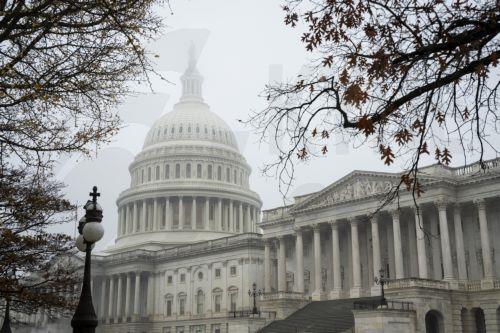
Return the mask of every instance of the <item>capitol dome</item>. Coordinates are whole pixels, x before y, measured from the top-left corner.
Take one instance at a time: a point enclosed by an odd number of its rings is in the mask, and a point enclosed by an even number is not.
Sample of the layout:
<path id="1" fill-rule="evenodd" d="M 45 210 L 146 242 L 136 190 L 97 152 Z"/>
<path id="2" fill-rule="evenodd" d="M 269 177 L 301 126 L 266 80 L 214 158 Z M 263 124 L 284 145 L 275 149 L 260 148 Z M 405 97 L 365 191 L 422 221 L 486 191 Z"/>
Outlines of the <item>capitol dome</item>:
<path id="1" fill-rule="evenodd" d="M 202 97 L 202 85 L 203 79 L 196 68 L 196 62 L 191 51 L 188 68 L 181 77 L 182 87 L 182 96 L 173 109 L 156 121 L 147 134 L 142 150 L 128 168 L 132 178 L 130 188 L 122 192 L 117 200 L 119 216 L 118 227 L 118 235 L 115 245 L 108 249 L 109 252 L 140 248 L 153 250 L 224 237 L 236 234 L 256 231 L 256 223 L 260 215 L 261 201 L 258 195 L 249 188 L 249 178 L 251 170 L 244 157 L 240 154 L 234 134 L 228 125 L 208 107 Z"/>

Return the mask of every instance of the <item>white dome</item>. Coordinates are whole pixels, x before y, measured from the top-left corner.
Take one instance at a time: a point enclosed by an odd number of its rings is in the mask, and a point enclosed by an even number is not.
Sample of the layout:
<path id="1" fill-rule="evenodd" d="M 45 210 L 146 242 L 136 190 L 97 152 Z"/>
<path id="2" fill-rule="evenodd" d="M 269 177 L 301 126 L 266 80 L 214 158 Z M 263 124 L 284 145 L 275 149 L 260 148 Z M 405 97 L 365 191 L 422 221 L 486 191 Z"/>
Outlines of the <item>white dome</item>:
<path id="1" fill-rule="evenodd" d="M 238 149 L 234 134 L 228 125 L 218 116 L 214 113 L 210 111 L 208 105 L 202 102 L 196 101 L 186 101 L 176 104 L 173 111 L 169 112 L 156 121 L 148 133 L 145 140 L 143 148 L 165 144 L 175 144 L 174 141 L 181 141 L 191 140 L 217 143 L 229 146 L 237 151 Z"/>

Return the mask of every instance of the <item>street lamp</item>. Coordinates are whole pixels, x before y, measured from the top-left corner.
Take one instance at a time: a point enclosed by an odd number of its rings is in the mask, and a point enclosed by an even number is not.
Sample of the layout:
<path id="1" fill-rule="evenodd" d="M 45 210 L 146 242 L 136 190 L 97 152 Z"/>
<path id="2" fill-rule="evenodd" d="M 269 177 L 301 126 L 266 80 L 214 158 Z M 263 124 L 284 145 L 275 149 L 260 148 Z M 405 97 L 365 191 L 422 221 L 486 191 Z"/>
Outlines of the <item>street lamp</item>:
<path id="1" fill-rule="evenodd" d="M 90 277 L 91 279 L 91 252 L 95 242 L 99 241 L 103 236 L 104 230 L 101 224 L 103 215 L 101 206 L 97 202 L 97 197 L 101 196 L 97 191 L 97 187 L 94 185 L 93 190 L 89 195 L 93 198 L 89 200 L 84 207 L 86 212 L 84 217 L 79 222 L 78 230 L 79 235 L 76 241 L 76 245 L 79 250 L 85 253 L 85 261 L 83 282 L 80 299 L 71 322 L 73 329 L 73 333 L 94 333 L 98 323 L 97 317 L 93 306 Z"/>
<path id="2" fill-rule="evenodd" d="M 387 302 L 385 298 L 384 289 L 384 284 L 386 283 L 386 279 L 384 276 L 384 271 L 385 270 L 381 269 L 379 271 L 379 277 L 375 277 L 374 280 L 376 284 L 381 286 L 381 305 L 387 305 Z"/>
<path id="3" fill-rule="evenodd" d="M 248 291 L 248 295 L 251 297 L 253 297 L 253 305 L 252 314 L 257 314 L 260 312 L 257 310 L 256 301 L 256 297 L 262 295 L 263 293 L 261 289 L 257 290 L 257 286 L 255 282 L 254 282 L 252 286 L 252 289 Z"/>

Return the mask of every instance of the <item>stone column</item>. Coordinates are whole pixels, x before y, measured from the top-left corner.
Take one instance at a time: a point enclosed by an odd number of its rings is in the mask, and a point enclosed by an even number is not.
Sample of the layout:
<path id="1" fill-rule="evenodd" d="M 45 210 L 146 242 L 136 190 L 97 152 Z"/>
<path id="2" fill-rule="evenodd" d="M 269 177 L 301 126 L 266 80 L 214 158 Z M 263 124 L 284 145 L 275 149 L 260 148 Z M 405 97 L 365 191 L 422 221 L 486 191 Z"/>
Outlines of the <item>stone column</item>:
<path id="1" fill-rule="evenodd" d="M 172 228 L 172 214 L 171 209 L 170 198 L 168 197 L 166 197 L 165 202 L 165 229 L 167 230 L 171 230 Z"/>
<path id="2" fill-rule="evenodd" d="M 490 244 L 488 225 L 486 211 L 486 203 L 484 199 L 479 199 L 475 201 L 478 208 L 478 213 L 480 228 L 481 246 L 482 250 L 484 273 L 484 280 L 493 280 L 495 276 L 493 268 L 493 264 L 492 260 Z"/>
<path id="3" fill-rule="evenodd" d="M 427 279 L 428 277 L 426 246 L 424 228 L 424 223 L 422 211 L 422 207 L 415 207 L 415 223 L 417 243 L 417 249 L 418 265 L 419 277 L 423 279 Z"/>
<path id="4" fill-rule="evenodd" d="M 142 221 L 140 222 L 141 224 L 141 231 L 144 231 L 148 229 L 147 226 L 147 201 L 145 198 L 142 202 Z"/>
<path id="5" fill-rule="evenodd" d="M 123 279 L 121 275 L 118 275 L 117 279 L 118 279 L 117 293 L 116 308 L 116 317 L 115 315 L 116 320 L 114 321 L 118 322 L 122 317 L 123 311 L 122 292 L 123 293 L 122 287 L 123 289 Z"/>
<path id="6" fill-rule="evenodd" d="M 217 225 L 217 229 L 220 231 L 224 230 L 223 229 L 222 212 L 222 199 L 220 198 L 218 198 L 218 206 L 217 219 L 216 223 Z"/>
<path id="7" fill-rule="evenodd" d="M 231 200 L 229 200 L 229 216 L 228 220 L 229 230 L 230 232 L 234 232 L 235 230 L 234 216 L 234 212 L 233 201 Z"/>
<path id="8" fill-rule="evenodd" d="M 449 280 L 453 279 L 453 270 L 452 261 L 451 250 L 447 217 L 447 201 L 441 200 L 436 203 L 438 211 L 439 223 L 440 229 L 441 247 L 444 278 L 445 280 Z"/>
<path id="9" fill-rule="evenodd" d="M 353 277 L 353 281 L 352 286 L 350 292 L 350 297 L 353 298 L 361 297 L 361 264 L 360 259 L 359 236 L 358 229 L 359 219 L 353 218 L 349 221 L 351 229 L 351 237 L 352 257 Z"/>
<path id="10" fill-rule="evenodd" d="M 284 236 L 279 236 L 278 239 L 278 246 L 279 250 L 278 261 L 278 292 L 282 292 L 286 291 L 286 251 L 285 240 Z"/>
<path id="11" fill-rule="evenodd" d="M 394 246 L 395 264 L 396 279 L 404 278 L 404 269 L 403 258 L 402 245 L 401 236 L 400 223 L 399 210 L 395 209 L 391 211 L 393 231 L 394 242 Z"/>
<path id="12" fill-rule="evenodd" d="M 127 204 L 126 207 L 126 212 L 127 210 L 126 217 L 126 233 L 130 233 L 133 229 L 132 212 L 132 208 L 130 204 Z"/>
<path id="13" fill-rule="evenodd" d="M 179 205 L 178 203 L 179 212 L 178 217 L 179 215 L 179 222 L 178 229 L 183 230 L 185 226 L 184 225 L 184 214 L 183 197 L 181 196 L 179 196 Z"/>
<path id="14" fill-rule="evenodd" d="M 264 291 L 269 294 L 272 290 L 271 283 L 271 248 L 270 250 L 271 245 L 271 241 L 272 240 L 268 239 L 264 241 Z"/>
<path id="15" fill-rule="evenodd" d="M 380 239 L 378 225 L 378 216 L 377 214 L 371 217 L 371 233 L 372 239 L 373 273 L 373 277 L 380 277 L 380 270 L 382 269 L 381 262 Z M 377 296 L 381 294 L 380 286 L 376 285 L 373 285 L 371 291 L 371 296 Z"/>
<path id="16" fill-rule="evenodd" d="M 238 223 L 239 229 L 238 227 L 238 232 L 241 233 L 243 232 L 243 204 L 241 201 L 239 204 L 239 212 Z"/>
<path id="17" fill-rule="evenodd" d="M 295 230 L 296 240 L 295 244 L 296 258 L 296 273 L 297 277 L 296 278 L 297 282 L 296 287 L 296 292 L 304 294 L 304 265 L 303 242 L 302 228 L 298 227 L 293 230 Z"/>
<path id="18" fill-rule="evenodd" d="M 130 310 L 131 290 L 131 275 L 132 274 L 128 273 L 126 275 L 126 281 L 125 306 L 124 315 L 125 321 L 124 319 L 125 322 L 128 320 L 126 319 L 130 317 Z"/>
<path id="19" fill-rule="evenodd" d="M 114 299 L 114 276 L 110 276 L 109 287 L 108 309 L 108 318 L 111 322 L 111 320 L 113 317 L 113 304 L 115 304 Z"/>
<path id="20" fill-rule="evenodd" d="M 104 276 L 102 277 L 101 286 L 101 291 L 100 310 L 100 317 L 103 321 L 105 319 L 106 315 L 106 276 Z"/>
<path id="21" fill-rule="evenodd" d="M 251 206 L 249 205 L 247 205 L 246 214 L 246 223 L 243 225 L 245 226 L 243 230 L 243 232 L 250 232 L 252 231 L 251 226 L 252 225 L 251 220 Z"/>
<path id="22" fill-rule="evenodd" d="M 133 224 L 132 231 L 139 231 L 140 229 L 140 227 L 138 215 L 138 202 L 136 201 L 134 201 L 133 208 Z"/>
<path id="23" fill-rule="evenodd" d="M 342 286 L 341 285 L 341 276 L 340 253 L 340 248 L 339 235 L 338 224 L 334 221 L 330 222 L 332 235 L 332 259 L 333 281 L 333 289 L 330 293 L 330 298 L 335 299 L 340 298 Z"/>
<path id="24" fill-rule="evenodd" d="M 196 197 L 193 197 L 193 200 L 191 206 L 191 228 L 192 230 L 196 229 Z"/>
<path id="25" fill-rule="evenodd" d="M 207 197 L 205 199 L 205 204 L 204 221 L 204 226 L 205 230 L 209 230 L 210 228 L 210 218 L 209 220 L 210 214 L 209 215 L 210 205 L 210 199 L 211 198 Z"/>
<path id="26" fill-rule="evenodd" d="M 320 228 L 320 224 L 313 224 L 314 256 L 314 275 L 315 279 L 314 288 L 312 295 L 313 300 L 320 300 L 322 295 L 321 266 L 321 245 Z"/>
<path id="27" fill-rule="evenodd" d="M 135 318 L 138 319 L 140 316 L 140 299 L 141 279 L 141 272 L 135 272 L 135 278 L 134 297 L 134 306 L 133 313 Z"/>
<path id="28" fill-rule="evenodd" d="M 149 317 L 154 315 L 154 296 L 155 292 L 154 283 L 154 273 L 152 272 L 148 272 L 148 276 L 147 297 L 147 316 Z"/>
<path id="29" fill-rule="evenodd" d="M 158 198 L 155 198 L 153 202 L 153 219 L 151 229 L 155 230 L 159 230 L 158 205 Z"/>
<path id="30" fill-rule="evenodd" d="M 465 255 L 464 242 L 462 226 L 460 207 L 459 203 L 454 204 L 454 224 L 455 238 L 457 258 L 458 274 L 458 278 L 461 280 L 467 280 L 467 275 Z"/>

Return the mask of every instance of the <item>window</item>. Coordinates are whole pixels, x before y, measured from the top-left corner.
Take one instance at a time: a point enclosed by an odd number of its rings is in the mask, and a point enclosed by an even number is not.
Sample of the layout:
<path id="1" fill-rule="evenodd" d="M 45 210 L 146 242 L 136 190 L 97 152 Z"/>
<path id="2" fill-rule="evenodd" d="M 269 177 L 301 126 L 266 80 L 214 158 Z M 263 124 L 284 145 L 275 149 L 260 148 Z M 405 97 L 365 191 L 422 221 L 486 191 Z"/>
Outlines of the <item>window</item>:
<path id="1" fill-rule="evenodd" d="M 202 178 L 202 166 L 201 164 L 197 164 L 197 178 Z"/>
<path id="2" fill-rule="evenodd" d="M 244 173 L 240 172 L 240 185 L 243 185 L 243 174 Z"/>
<path id="3" fill-rule="evenodd" d="M 237 270 L 236 266 L 231 266 L 230 268 L 230 272 L 231 276 L 236 276 L 237 274 Z"/>
<path id="4" fill-rule="evenodd" d="M 184 333 L 185 331 L 184 332 L 184 327 L 182 326 L 178 326 L 180 327 L 176 327 L 176 333 Z"/>
<path id="5" fill-rule="evenodd" d="M 222 295 L 220 294 L 216 294 L 214 297 L 215 309 L 213 310 L 217 313 L 220 313 L 221 309 L 221 303 Z"/>
<path id="6" fill-rule="evenodd" d="M 189 162 L 186 166 L 186 178 L 191 178 L 191 165 Z"/>
<path id="7" fill-rule="evenodd" d="M 175 171 L 175 178 L 180 178 L 180 164 L 176 164 Z"/>
<path id="8" fill-rule="evenodd" d="M 148 173 L 147 178 L 148 176 L 147 180 L 150 181 L 151 181 L 151 167 L 148 167 Z"/>
<path id="9" fill-rule="evenodd" d="M 199 290 L 196 297 L 197 310 L 197 314 L 199 315 L 203 314 L 204 308 L 203 310 L 204 304 L 204 295 L 202 290 Z"/>
<path id="10" fill-rule="evenodd" d="M 170 168 L 169 164 L 166 164 L 165 167 L 165 179 L 169 179 L 170 177 Z"/>
<path id="11" fill-rule="evenodd" d="M 238 171 L 234 170 L 234 174 L 233 181 L 236 185 L 237 183 L 237 172 Z"/>
<path id="12" fill-rule="evenodd" d="M 155 174 L 156 180 L 158 180 L 160 179 L 160 166 L 157 166 L 156 169 L 156 176 Z"/>
<path id="13" fill-rule="evenodd" d="M 171 333 L 171 328 L 169 327 L 163 327 L 162 332 L 163 333 Z"/>
<path id="14" fill-rule="evenodd" d="M 226 182 L 230 182 L 230 169 L 228 168 L 226 168 Z"/>
<path id="15" fill-rule="evenodd" d="M 230 295 L 230 307 L 231 311 L 236 311 L 237 296 L 237 292 L 232 292 Z"/>
<path id="16" fill-rule="evenodd" d="M 203 279 L 203 273 L 202 272 L 198 272 L 198 279 L 201 280 Z"/>
<path id="17" fill-rule="evenodd" d="M 172 299 L 167 299 L 166 302 L 166 316 L 170 317 L 172 314 Z"/>
<path id="18" fill-rule="evenodd" d="M 144 169 L 142 169 L 141 172 L 141 183 L 144 183 Z"/>
<path id="19" fill-rule="evenodd" d="M 215 271 L 215 278 L 220 278 L 221 276 L 221 270 L 220 268 L 216 268 Z"/>
<path id="20" fill-rule="evenodd" d="M 183 273 L 181 274 L 180 275 L 180 282 L 183 283 L 185 282 L 185 274 Z"/>
<path id="21" fill-rule="evenodd" d="M 212 165 L 208 165 L 208 179 L 212 179 L 213 178 L 212 175 Z"/>
<path id="22" fill-rule="evenodd" d="M 173 283 L 173 278 L 170 274 L 167 278 L 167 284 L 169 285 Z"/>
<path id="23" fill-rule="evenodd" d="M 185 306 L 186 300 L 184 296 L 181 296 L 179 300 L 179 315 L 184 315 L 185 313 Z"/>
<path id="24" fill-rule="evenodd" d="M 217 180 L 221 181 L 222 173 L 222 171 L 221 166 L 218 166 L 217 173 Z"/>

